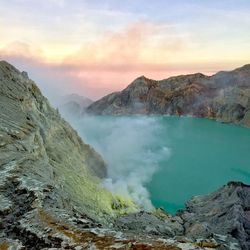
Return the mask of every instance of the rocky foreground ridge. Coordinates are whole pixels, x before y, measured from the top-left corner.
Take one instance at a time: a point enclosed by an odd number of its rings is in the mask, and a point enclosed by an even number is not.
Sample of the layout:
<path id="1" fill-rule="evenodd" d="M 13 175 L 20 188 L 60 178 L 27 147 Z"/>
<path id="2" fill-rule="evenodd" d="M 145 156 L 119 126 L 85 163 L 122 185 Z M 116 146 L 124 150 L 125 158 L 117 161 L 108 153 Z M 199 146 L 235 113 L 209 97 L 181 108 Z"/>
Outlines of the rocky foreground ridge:
<path id="1" fill-rule="evenodd" d="M 149 79 L 143 76 L 136 79 L 126 88 L 120 92 L 115 92 L 104 97 L 90 105 L 87 109 L 88 113 L 103 115 L 149 114 L 189 115 L 197 117 L 203 117 L 221 120 L 221 121 L 239 124 L 250 127 L 250 65 L 246 65 L 242 67 L 229 72 L 219 72 L 212 76 L 207 76 L 200 73 L 195 74 L 178 76 L 159 81 Z"/>
<path id="2" fill-rule="evenodd" d="M 134 202 L 121 197 L 115 196 L 101 186 L 101 179 L 106 177 L 106 166 L 100 155 L 82 140 L 66 121 L 62 119 L 59 113 L 51 107 L 34 82 L 28 78 L 27 73 L 19 71 L 6 62 L 0 61 L 0 249 L 112 249 L 165 249 L 169 250 L 192 249 L 250 249 L 250 186 L 235 182 L 229 183 L 217 191 L 206 196 L 196 197 L 187 202 L 186 207 L 175 216 L 170 215 L 160 209 L 150 212 L 140 211 Z"/>

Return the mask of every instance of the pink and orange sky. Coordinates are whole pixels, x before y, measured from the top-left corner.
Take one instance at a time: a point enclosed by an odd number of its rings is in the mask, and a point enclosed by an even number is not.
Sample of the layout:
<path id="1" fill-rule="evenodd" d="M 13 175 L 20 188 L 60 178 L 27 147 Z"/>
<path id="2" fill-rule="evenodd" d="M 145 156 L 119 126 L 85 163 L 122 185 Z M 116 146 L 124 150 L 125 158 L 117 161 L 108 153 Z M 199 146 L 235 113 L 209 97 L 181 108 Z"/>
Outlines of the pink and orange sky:
<path id="1" fill-rule="evenodd" d="M 207 74 L 212 74 L 220 70 L 229 70 L 250 63 L 250 0 L 202 0 L 161 0 L 157 1 L 139 0 L 105 0 L 101 1 L 93 0 L 7 0 L 0 3 L 0 59 L 8 61 L 20 69 L 27 71 L 32 79 L 36 81 L 45 94 L 51 99 L 55 94 L 59 96 L 70 93 L 76 93 L 96 99 L 113 91 L 120 90 L 128 85 L 132 80 L 141 75 L 156 79 L 162 79 L 173 75 L 200 72 Z"/>

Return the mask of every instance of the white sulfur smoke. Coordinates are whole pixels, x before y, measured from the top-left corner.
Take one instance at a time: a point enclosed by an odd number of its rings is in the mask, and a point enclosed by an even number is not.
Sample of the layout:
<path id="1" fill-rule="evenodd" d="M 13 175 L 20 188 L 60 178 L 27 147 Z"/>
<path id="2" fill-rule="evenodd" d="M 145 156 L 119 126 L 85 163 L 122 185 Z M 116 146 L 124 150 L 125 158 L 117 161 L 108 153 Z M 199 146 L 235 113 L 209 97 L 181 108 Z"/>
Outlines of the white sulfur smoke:
<path id="1" fill-rule="evenodd" d="M 103 185 L 113 193 L 118 194 L 132 198 L 136 203 L 144 209 L 148 210 L 152 208 L 149 192 L 145 187 L 159 167 L 159 162 L 169 157 L 170 151 L 164 144 L 163 138 L 159 141 L 159 137 L 161 130 L 161 126 L 158 120 L 153 117 L 133 116 L 135 117 L 116 117 L 94 116 L 85 116 L 79 120 L 73 122 L 74 127 L 78 130 L 78 132 L 85 141 L 91 145 L 102 155 L 108 166 L 108 178 L 104 180 Z"/>

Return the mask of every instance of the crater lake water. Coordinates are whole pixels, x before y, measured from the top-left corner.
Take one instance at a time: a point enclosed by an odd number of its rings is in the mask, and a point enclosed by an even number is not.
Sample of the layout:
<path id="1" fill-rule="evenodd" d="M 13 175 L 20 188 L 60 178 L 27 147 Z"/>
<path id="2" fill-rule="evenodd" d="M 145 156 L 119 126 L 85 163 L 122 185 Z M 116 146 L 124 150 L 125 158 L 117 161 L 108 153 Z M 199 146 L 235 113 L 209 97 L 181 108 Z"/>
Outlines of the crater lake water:
<path id="1" fill-rule="evenodd" d="M 115 186 L 115 190 L 122 189 L 125 184 L 131 186 L 126 189 L 134 191 L 132 196 L 140 199 L 144 195 L 148 196 L 155 207 L 163 207 L 167 212 L 174 213 L 184 206 L 185 202 L 193 196 L 210 193 L 230 181 L 241 181 L 250 185 L 250 129 L 234 125 L 220 123 L 207 119 L 202 119 L 187 117 L 152 116 L 148 117 L 141 116 L 123 117 L 100 116 L 83 118 L 80 130 L 83 138 L 101 153 L 108 165 L 108 170 L 110 178 L 121 181 Z M 137 194 L 135 189 L 142 189 Z M 143 188 L 147 188 L 147 194 Z"/>

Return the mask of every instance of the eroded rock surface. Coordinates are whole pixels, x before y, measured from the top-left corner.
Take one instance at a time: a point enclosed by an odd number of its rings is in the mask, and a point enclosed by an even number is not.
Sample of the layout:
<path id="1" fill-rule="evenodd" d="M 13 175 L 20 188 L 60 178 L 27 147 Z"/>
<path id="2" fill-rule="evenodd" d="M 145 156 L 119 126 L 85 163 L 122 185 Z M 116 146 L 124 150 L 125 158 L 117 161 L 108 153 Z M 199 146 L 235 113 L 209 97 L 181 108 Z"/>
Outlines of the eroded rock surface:
<path id="1" fill-rule="evenodd" d="M 171 238 L 179 242 L 191 243 L 197 246 L 205 246 L 218 249 L 242 249 L 246 250 L 250 249 L 250 186 L 244 184 L 239 182 L 231 182 L 213 193 L 203 196 L 196 196 L 187 202 L 185 209 L 179 211 L 175 217 L 171 216 L 164 213 L 164 211 L 158 210 L 153 213 L 142 212 L 134 214 L 126 215 L 122 216 L 117 220 L 116 224 L 126 232 L 131 235 L 157 235 L 160 237 Z"/>
<path id="2" fill-rule="evenodd" d="M 52 244 L 48 238 L 43 239 L 42 223 L 37 222 L 41 211 L 56 217 L 83 215 L 101 221 L 106 224 L 116 215 L 125 211 L 135 211 L 136 207 L 132 201 L 123 202 L 119 209 L 113 209 L 113 203 L 119 203 L 122 199 L 118 199 L 100 185 L 102 180 L 106 175 L 106 166 L 100 155 L 90 146 L 84 143 L 77 134 L 55 109 L 51 107 L 34 82 L 28 78 L 27 73 L 22 73 L 3 60 L 0 64 L 0 191 L 1 237 L 20 241 L 26 246 L 26 236 L 35 242 L 39 240 L 38 249 Z"/>
<path id="3" fill-rule="evenodd" d="M 182 211 L 178 214 L 182 219 L 184 223 L 185 235 L 188 237 L 195 238 L 199 237 L 203 238 L 212 237 L 224 239 L 225 242 L 233 242 L 237 239 L 243 250 L 244 249 L 250 249 L 250 186 L 237 182 L 231 182 L 217 191 L 206 196 L 199 196 L 194 198 L 187 202 L 185 210 Z"/>
<path id="4" fill-rule="evenodd" d="M 174 77 L 159 81 L 149 79 L 143 76 L 138 78 L 134 81 L 126 88 L 120 92 L 116 92 L 106 96 L 90 105 L 86 111 L 89 113 L 101 115 L 115 115 L 138 114 L 159 114 L 182 115 L 190 115 L 198 117 L 204 117 L 216 119 L 226 122 L 236 123 L 245 126 L 250 127 L 250 65 L 246 65 L 230 72 L 220 72 L 210 77 L 199 73 L 190 75 L 185 75 Z"/>

